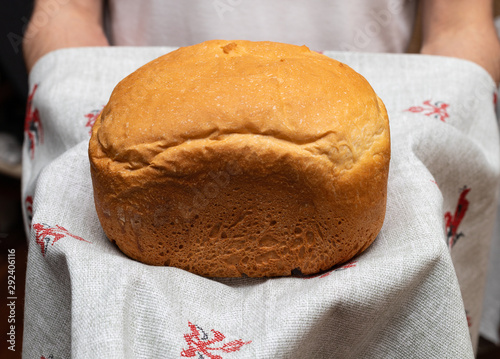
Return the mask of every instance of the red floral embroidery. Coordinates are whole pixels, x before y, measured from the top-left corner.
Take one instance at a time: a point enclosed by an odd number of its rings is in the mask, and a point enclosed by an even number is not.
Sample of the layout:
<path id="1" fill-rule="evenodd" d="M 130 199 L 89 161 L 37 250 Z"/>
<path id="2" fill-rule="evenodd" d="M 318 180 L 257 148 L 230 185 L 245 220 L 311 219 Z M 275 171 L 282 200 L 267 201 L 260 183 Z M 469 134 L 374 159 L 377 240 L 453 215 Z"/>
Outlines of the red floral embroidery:
<path id="1" fill-rule="evenodd" d="M 31 93 L 28 97 L 27 102 L 27 106 L 25 120 L 25 128 L 24 128 L 26 139 L 28 146 L 28 150 L 30 154 L 31 159 L 33 159 L 35 150 L 35 146 L 39 143 L 43 143 L 43 129 L 38 109 L 33 109 L 33 98 L 36 91 L 38 87 L 38 84 L 35 84 Z"/>
<path id="2" fill-rule="evenodd" d="M 84 115 L 87 119 L 87 122 L 85 126 L 89 128 L 89 134 L 93 133 L 92 132 L 92 128 L 95 122 L 102 111 L 103 110 L 94 110 Z"/>
<path id="3" fill-rule="evenodd" d="M 407 111 L 415 113 L 422 113 L 427 116 L 433 116 L 439 119 L 443 122 L 447 122 L 444 120 L 449 117 L 448 112 L 447 114 L 447 109 L 450 105 L 443 102 L 437 102 L 433 104 L 430 100 L 423 101 L 423 106 L 415 106 L 411 107 L 406 110 Z"/>
<path id="4" fill-rule="evenodd" d="M 36 243 L 40 245 L 42 254 L 44 257 L 48 249 L 49 244 L 53 245 L 59 240 L 66 237 L 70 237 L 89 243 L 91 243 L 78 236 L 72 234 L 67 230 L 63 227 L 58 225 L 52 226 L 40 223 L 33 224 L 33 228 L 36 232 Z"/>
<path id="5" fill-rule="evenodd" d="M 33 207 L 32 209 L 33 203 L 33 197 L 31 196 L 27 196 L 25 200 L 25 205 L 26 213 L 28 220 L 29 224 L 30 223 L 32 218 L 33 212 Z"/>
<path id="6" fill-rule="evenodd" d="M 54 358 L 52 354 L 50 355 L 47 357 L 46 357 L 42 355 L 40 358 L 41 359 L 53 359 Z"/>
<path id="7" fill-rule="evenodd" d="M 211 352 L 219 351 L 225 353 L 229 353 L 239 351 L 243 345 L 250 344 L 252 341 L 244 342 L 243 340 L 239 339 L 217 346 L 212 346 L 216 343 L 222 342 L 226 337 L 220 332 L 212 329 L 213 339 L 209 339 L 208 334 L 200 327 L 189 322 L 188 323 L 191 332 L 187 334 L 184 334 L 184 338 L 189 347 L 181 351 L 181 357 L 197 357 L 197 359 L 202 359 L 206 358 L 213 359 L 224 359 L 219 355 L 214 354 Z"/>
<path id="8" fill-rule="evenodd" d="M 354 261 L 347 263 L 342 266 L 329 271 L 320 275 L 314 275 L 302 278 L 304 279 L 308 279 L 317 278 L 317 277 L 322 278 L 326 277 L 330 275 L 334 272 L 344 270 L 350 268 L 356 267 L 357 263 L 357 261 Z"/>
<path id="9" fill-rule="evenodd" d="M 451 248 L 455 245 L 458 239 L 465 234 L 458 232 L 458 228 L 466 213 L 470 202 L 466 199 L 466 195 L 470 192 L 470 188 L 464 187 L 461 191 L 455 211 L 453 216 L 450 211 L 446 212 L 444 216 L 445 220 L 446 231 L 447 239 L 446 239 L 448 247 Z"/>
<path id="10" fill-rule="evenodd" d="M 466 316 L 468 327 L 471 327 L 472 325 L 472 319 L 470 315 L 469 316 L 469 311 L 466 310 Z"/>

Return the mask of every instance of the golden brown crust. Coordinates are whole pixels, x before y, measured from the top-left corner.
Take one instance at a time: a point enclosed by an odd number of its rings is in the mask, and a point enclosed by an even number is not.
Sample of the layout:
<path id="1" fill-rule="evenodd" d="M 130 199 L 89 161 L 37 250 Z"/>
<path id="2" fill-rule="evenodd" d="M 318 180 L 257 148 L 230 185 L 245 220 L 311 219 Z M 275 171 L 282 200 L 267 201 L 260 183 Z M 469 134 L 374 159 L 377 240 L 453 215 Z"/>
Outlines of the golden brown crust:
<path id="1" fill-rule="evenodd" d="M 215 40 L 180 49 L 165 55 L 140 68 L 119 83 L 93 129 L 89 152 L 97 213 L 106 234 L 128 256 L 148 264 L 176 266 L 204 276 L 270 276 L 289 275 L 297 267 L 303 274 L 312 274 L 348 260 L 367 247 L 376 237 L 384 221 L 390 151 L 389 126 L 385 107 L 364 78 L 346 65 L 302 47 L 269 42 L 229 41 Z"/>

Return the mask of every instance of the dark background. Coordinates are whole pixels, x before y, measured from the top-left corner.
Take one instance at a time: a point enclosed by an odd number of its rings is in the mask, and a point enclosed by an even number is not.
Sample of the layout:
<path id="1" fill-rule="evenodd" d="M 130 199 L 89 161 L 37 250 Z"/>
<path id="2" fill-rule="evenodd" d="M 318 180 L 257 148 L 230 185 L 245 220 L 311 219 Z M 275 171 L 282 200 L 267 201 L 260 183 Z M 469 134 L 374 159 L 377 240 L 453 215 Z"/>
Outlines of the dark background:
<path id="1" fill-rule="evenodd" d="M 22 220 L 21 211 L 20 179 L 9 177 L 0 173 L 0 358 L 21 358 L 22 342 L 22 329 L 27 243 Z M 21 41 L 26 25 L 32 10 L 32 0 L 3 0 L 0 6 L 0 132 L 7 132 L 15 136 L 21 142 L 23 138 L 24 117 L 28 87 L 27 76 L 23 60 Z M 17 299 L 16 304 L 16 341 L 15 352 L 7 350 L 7 334 L 9 330 L 7 299 L 8 295 L 7 290 L 8 262 L 7 264 L 8 249 L 15 249 L 16 257 L 15 286 Z"/>

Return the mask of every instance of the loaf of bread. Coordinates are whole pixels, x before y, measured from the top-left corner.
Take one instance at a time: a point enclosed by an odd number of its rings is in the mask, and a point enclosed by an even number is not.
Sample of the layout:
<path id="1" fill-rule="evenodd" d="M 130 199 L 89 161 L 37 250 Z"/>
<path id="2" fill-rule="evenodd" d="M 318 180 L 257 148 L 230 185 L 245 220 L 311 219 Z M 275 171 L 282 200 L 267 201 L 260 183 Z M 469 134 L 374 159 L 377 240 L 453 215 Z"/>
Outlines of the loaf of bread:
<path id="1" fill-rule="evenodd" d="M 364 251 L 378 235 L 384 221 L 390 153 L 389 121 L 385 107 L 365 78 L 346 65 L 305 47 L 269 42 L 231 41 L 214 40 L 172 51 L 143 66 L 120 82 L 94 125 L 89 147 L 89 152 L 96 210 L 104 232 L 127 256 L 146 264 L 177 267 L 204 276 L 216 277 L 309 275 L 329 269 Z"/>

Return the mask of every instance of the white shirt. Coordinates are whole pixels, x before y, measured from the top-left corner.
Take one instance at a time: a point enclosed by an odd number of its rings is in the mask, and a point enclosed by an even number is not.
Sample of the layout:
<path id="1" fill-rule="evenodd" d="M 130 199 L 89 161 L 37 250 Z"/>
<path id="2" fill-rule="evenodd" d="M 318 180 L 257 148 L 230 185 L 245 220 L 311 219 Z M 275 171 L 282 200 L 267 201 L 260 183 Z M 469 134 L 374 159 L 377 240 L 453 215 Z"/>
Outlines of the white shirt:
<path id="1" fill-rule="evenodd" d="M 405 52 L 411 37 L 416 9 L 417 0 L 224 0 L 110 0 L 109 23 L 111 43 L 115 45 L 148 46 L 186 46 L 212 39 L 226 39 L 267 40 L 307 46 L 315 51 L 330 50 L 371 52 Z"/>

